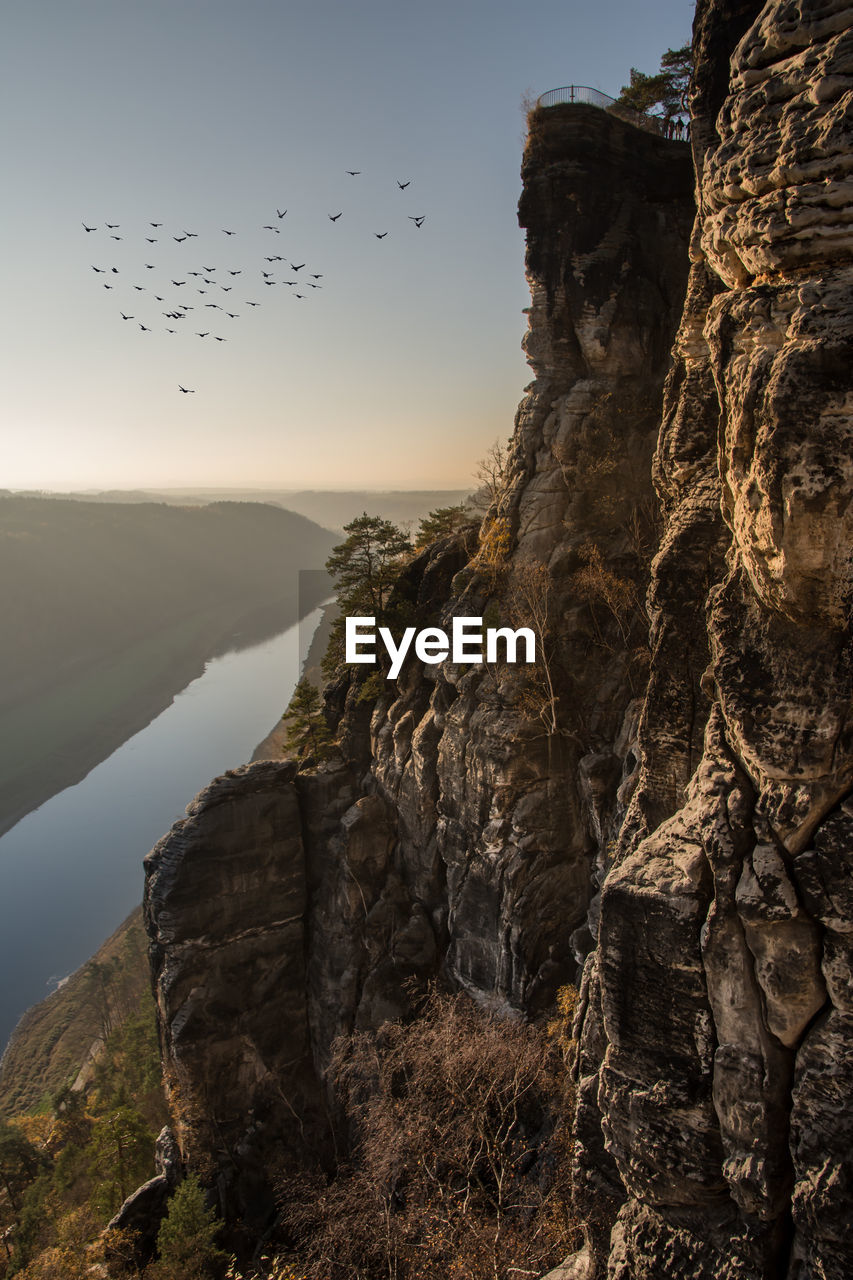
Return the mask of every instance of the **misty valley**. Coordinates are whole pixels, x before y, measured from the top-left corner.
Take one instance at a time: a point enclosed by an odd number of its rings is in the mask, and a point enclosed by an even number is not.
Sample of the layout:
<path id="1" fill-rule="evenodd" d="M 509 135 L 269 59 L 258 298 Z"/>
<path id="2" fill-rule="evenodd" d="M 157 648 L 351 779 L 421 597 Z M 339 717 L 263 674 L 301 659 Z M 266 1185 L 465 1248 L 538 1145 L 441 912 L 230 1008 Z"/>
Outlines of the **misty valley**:
<path id="1" fill-rule="evenodd" d="M 201 507 L 105 503 L 0 495 L 0 597 L 4 601 L 0 640 L 0 833 L 60 789 L 73 783 L 161 711 L 217 655 L 267 639 L 298 619 L 298 570 L 321 569 L 335 536 L 306 518 L 270 505 L 224 502 Z M 308 585 L 303 611 L 311 609 L 328 593 L 319 574 Z"/>

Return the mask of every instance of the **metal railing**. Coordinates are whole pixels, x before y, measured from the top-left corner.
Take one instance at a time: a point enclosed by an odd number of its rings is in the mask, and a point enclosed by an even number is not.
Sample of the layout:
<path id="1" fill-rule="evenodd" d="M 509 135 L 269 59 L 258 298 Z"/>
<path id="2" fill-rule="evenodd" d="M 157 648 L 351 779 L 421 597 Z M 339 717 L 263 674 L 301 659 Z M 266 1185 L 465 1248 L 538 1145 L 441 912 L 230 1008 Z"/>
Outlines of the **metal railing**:
<path id="1" fill-rule="evenodd" d="M 594 106 L 644 130 L 664 137 L 668 136 L 666 123 L 663 118 L 638 112 L 619 103 L 616 99 L 589 86 L 569 85 L 548 91 L 537 98 L 536 104 L 537 108 L 565 104 L 581 104 Z"/>

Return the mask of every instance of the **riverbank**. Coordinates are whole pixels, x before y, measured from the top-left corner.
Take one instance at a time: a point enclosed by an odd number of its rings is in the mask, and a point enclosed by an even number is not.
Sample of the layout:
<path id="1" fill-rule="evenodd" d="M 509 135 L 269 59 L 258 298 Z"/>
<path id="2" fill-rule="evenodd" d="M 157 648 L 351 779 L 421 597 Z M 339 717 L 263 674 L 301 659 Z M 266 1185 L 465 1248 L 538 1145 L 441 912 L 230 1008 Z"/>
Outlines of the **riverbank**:
<path id="1" fill-rule="evenodd" d="M 81 781 L 91 770 L 162 713 L 189 683 L 201 675 L 209 661 L 233 650 L 240 650 L 261 642 L 292 624 L 297 619 L 294 605 L 281 605 L 232 611 L 224 616 L 222 608 L 204 610 L 170 628 L 140 638 L 137 643 L 106 660 L 101 658 L 23 703 L 0 713 L 0 835 L 60 791 Z"/>

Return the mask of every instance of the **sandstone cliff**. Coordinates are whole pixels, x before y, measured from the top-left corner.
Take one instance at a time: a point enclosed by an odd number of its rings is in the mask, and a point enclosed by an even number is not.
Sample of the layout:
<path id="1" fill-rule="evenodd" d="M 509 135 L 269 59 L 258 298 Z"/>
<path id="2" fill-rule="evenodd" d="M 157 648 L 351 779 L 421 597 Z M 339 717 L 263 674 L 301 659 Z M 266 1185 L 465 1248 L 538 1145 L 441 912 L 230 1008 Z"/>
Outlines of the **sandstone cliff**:
<path id="1" fill-rule="evenodd" d="M 589 1239 L 571 1272 L 586 1279 L 840 1280 L 852 1274 L 849 1092 L 851 924 L 850 553 L 850 272 L 849 106 L 853 82 L 852 11 L 838 0 L 701 0 L 696 15 L 691 171 L 686 146 L 643 133 L 591 107 L 559 107 L 535 114 L 525 155 L 522 207 L 532 301 L 525 347 L 535 375 L 518 412 L 508 475 L 477 540 L 474 531 L 432 546 L 405 571 L 398 598 L 420 625 L 532 608 L 527 583 L 547 605 L 539 679 L 518 667 L 406 666 L 395 683 L 347 675 L 328 693 L 342 760 L 298 773 L 289 765 L 256 765 L 216 782 L 150 857 L 147 911 L 168 1078 L 180 1104 L 184 1153 L 215 1164 L 228 1212 L 264 1203 L 252 1181 L 272 1151 L 323 1140 L 323 1070 L 335 1035 L 407 1014 L 409 982 L 440 974 L 491 1008 L 536 1015 L 586 956 L 578 1028 L 577 1192 Z"/>
<path id="2" fill-rule="evenodd" d="M 692 104 L 698 204 L 689 292 L 675 350 L 654 470 L 667 521 L 652 580 L 653 669 L 640 730 L 641 774 L 614 867 L 604 888 L 597 950 L 587 966 L 579 1075 L 579 1181 L 591 1224 L 592 1275 L 613 1277 L 845 1277 L 853 1273 L 849 1150 L 850 970 L 850 696 L 850 352 L 849 106 L 853 66 L 849 8 L 841 3 L 741 3 L 711 0 L 698 8 L 695 36 L 698 57 Z"/>
<path id="3" fill-rule="evenodd" d="M 235 1189 L 230 1207 L 242 1213 L 246 1198 L 239 1181 L 265 1149 L 293 1140 L 310 1109 L 314 1139 L 323 1129 L 308 1062 L 321 1078 L 334 1036 L 407 1013 L 407 983 L 440 974 L 493 1008 L 534 1013 L 551 1008 L 557 986 L 575 977 L 589 943 L 586 914 L 636 773 L 636 720 L 648 668 L 647 623 L 643 603 L 656 528 L 650 470 L 670 349 L 683 301 L 693 203 L 689 150 L 583 105 L 536 114 L 524 160 L 520 218 L 528 233 L 527 265 L 532 294 L 526 350 L 535 375 L 518 412 L 508 477 L 477 548 L 476 529 L 433 546 L 411 565 L 397 588 L 400 599 L 420 626 L 464 615 L 503 617 L 524 605 L 525 580 L 545 591 L 549 619 L 542 627 L 551 691 L 518 665 L 426 667 L 411 660 L 395 682 L 353 668 L 328 695 L 342 746 L 342 762 L 295 775 L 290 766 L 254 766 L 213 784 L 149 858 L 146 905 L 167 1072 L 184 1118 L 183 1139 L 190 1157 L 211 1156 Z"/>

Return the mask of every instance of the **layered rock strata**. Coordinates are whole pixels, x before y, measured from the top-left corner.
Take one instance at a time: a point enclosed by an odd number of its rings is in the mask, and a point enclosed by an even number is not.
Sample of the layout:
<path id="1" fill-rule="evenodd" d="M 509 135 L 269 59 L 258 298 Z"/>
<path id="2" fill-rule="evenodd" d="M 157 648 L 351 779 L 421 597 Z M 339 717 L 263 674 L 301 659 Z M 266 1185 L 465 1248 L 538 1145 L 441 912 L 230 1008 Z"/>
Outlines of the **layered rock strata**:
<path id="1" fill-rule="evenodd" d="M 839 2 L 736 3 L 707 0 L 697 8 L 693 130 L 699 212 L 692 244 L 692 275 L 656 458 L 656 478 L 668 519 L 652 580 L 653 658 L 640 732 L 641 776 L 602 897 L 598 944 L 585 973 L 579 1064 L 578 1182 L 590 1221 L 589 1275 L 617 1280 L 674 1278 L 840 1280 L 853 1274 L 851 1146 L 851 816 L 851 531 L 850 523 L 852 370 L 850 104 L 853 87 L 853 10 Z M 691 619 L 704 616 L 711 662 L 699 681 L 704 637 Z M 675 647 L 687 656 L 680 671 L 661 661 Z"/>

